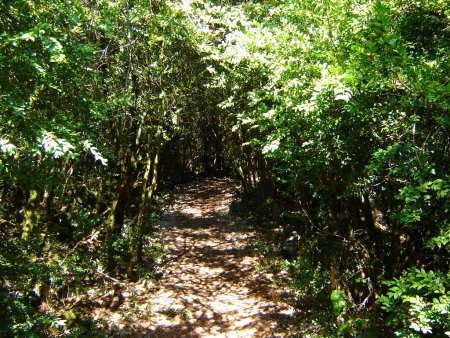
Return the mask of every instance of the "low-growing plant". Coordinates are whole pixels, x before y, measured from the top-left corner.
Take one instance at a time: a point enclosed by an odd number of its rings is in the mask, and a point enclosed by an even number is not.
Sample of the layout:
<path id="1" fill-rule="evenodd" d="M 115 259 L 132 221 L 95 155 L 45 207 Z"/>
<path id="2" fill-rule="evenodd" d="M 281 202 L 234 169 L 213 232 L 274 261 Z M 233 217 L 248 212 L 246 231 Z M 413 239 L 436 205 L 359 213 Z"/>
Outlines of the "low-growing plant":
<path id="1" fill-rule="evenodd" d="M 439 271 L 427 270 L 423 268 L 412 267 L 404 272 L 399 278 L 395 278 L 384 282 L 388 287 L 388 291 L 379 297 L 382 307 L 388 314 L 386 324 L 394 329 L 397 335 L 403 337 L 421 337 L 428 334 L 432 335 L 436 337 L 450 336 L 450 273 L 445 274 Z"/>

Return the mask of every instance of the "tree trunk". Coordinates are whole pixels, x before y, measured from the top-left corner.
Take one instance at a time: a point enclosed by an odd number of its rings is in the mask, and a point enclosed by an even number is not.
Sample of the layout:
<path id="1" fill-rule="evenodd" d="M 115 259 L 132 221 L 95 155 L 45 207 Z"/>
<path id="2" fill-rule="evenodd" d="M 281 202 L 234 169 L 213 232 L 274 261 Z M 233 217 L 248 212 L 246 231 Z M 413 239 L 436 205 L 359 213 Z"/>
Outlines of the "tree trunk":
<path id="1" fill-rule="evenodd" d="M 153 175 L 151 184 L 148 185 L 152 164 L 151 154 L 149 145 L 148 150 L 148 155 L 141 196 L 141 200 L 137 220 L 135 225 L 132 230 L 129 249 L 130 259 L 127 265 L 126 273 L 128 277 L 132 276 L 135 265 L 142 260 L 142 254 L 143 240 L 148 213 L 150 203 L 157 186 L 159 155 L 159 148 L 157 148 L 153 161 Z"/>
<path id="2" fill-rule="evenodd" d="M 129 199 L 129 174 L 126 159 L 122 156 L 120 159 L 121 180 L 117 188 L 117 197 L 111 202 L 110 213 L 107 222 L 108 226 L 107 243 L 107 262 L 108 270 L 113 271 L 117 266 L 114 258 L 115 252 L 114 247 L 114 243 L 120 235 L 123 228 L 126 209 Z"/>
<path id="3" fill-rule="evenodd" d="M 29 197 L 23 209 L 24 219 L 22 227 L 22 240 L 26 241 L 30 241 L 30 234 L 33 232 L 37 225 L 37 208 L 39 204 L 39 195 L 37 190 L 33 189 L 29 192 Z"/>

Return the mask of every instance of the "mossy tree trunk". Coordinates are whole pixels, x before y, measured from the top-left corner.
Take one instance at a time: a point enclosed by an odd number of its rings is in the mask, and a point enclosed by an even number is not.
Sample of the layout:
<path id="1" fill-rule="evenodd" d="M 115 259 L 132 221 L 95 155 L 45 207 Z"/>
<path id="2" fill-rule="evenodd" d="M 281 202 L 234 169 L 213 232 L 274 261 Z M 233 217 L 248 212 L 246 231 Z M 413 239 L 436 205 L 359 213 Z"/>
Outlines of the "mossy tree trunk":
<path id="1" fill-rule="evenodd" d="M 156 147 L 154 156 L 152 161 L 151 144 L 149 139 L 148 144 L 147 164 L 144 175 L 141 193 L 139 210 L 136 222 L 131 229 L 129 236 L 130 236 L 129 251 L 130 258 L 128 262 L 126 272 L 128 277 L 132 276 L 135 265 L 142 260 L 143 241 L 146 229 L 147 229 L 146 224 L 148 220 L 148 214 L 151 201 L 154 193 L 157 187 L 159 155 L 159 147 Z M 151 182 L 149 181 L 151 176 Z"/>
<path id="2" fill-rule="evenodd" d="M 29 193 L 28 199 L 23 209 L 24 220 L 22 226 L 22 240 L 26 241 L 30 241 L 30 236 L 36 228 L 38 224 L 38 217 L 39 197 L 39 192 L 35 189 L 31 189 Z"/>

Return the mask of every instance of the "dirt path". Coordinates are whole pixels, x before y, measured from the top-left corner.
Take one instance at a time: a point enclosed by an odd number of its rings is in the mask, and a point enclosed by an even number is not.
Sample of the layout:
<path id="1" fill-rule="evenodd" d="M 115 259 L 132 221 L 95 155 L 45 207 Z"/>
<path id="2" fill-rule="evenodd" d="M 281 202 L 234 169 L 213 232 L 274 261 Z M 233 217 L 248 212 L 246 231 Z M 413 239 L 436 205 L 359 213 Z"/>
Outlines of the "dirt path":
<path id="1" fill-rule="evenodd" d="M 293 308 L 285 302 L 285 290 L 275 285 L 272 280 L 273 276 L 257 269 L 258 263 L 257 253 L 254 249 L 256 234 L 241 220 L 229 214 L 229 207 L 233 199 L 234 187 L 228 179 L 211 179 L 198 185 L 191 185 L 182 193 L 171 210 L 166 213 L 161 225 L 168 250 L 167 255 L 168 264 L 159 285 L 153 286 L 135 294 L 134 315 L 130 317 L 127 327 L 132 327 L 135 335 L 151 337 L 285 337 L 293 326 Z"/>

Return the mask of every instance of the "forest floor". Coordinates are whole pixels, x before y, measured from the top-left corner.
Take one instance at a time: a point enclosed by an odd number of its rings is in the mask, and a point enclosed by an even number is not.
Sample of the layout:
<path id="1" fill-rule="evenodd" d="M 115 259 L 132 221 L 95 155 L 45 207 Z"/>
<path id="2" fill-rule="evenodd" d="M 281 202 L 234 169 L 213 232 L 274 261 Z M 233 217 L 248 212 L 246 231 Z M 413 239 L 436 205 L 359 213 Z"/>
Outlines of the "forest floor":
<path id="1" fill-rule="evenodd" d="M 290 296 L 286 288 L 276 284 L 273 280 L 278 277 L 260 267 L 259 255 L 256 246 L 258 235 L 246 222 L 229 212 L 230 206 L 235 196 L 236 187 L 229 179 L 210 179 L 200 183 L 196 183 L 183 187 L 176 201 L 165 213 L 159 225 L 166 252 L 164 274 L 157 283 L 143 282 L 127 285 L 121 305 L 116 311 L 105 309 L 97 309 L 96 318 L 107 318 L 109 330 L 115 325 L 113 332 L 122 332 L 124 336 L 155 337 L 286 337 L 295 329 L 295 310 L 289 302 Z"/>

